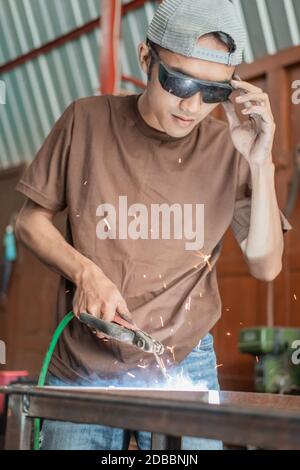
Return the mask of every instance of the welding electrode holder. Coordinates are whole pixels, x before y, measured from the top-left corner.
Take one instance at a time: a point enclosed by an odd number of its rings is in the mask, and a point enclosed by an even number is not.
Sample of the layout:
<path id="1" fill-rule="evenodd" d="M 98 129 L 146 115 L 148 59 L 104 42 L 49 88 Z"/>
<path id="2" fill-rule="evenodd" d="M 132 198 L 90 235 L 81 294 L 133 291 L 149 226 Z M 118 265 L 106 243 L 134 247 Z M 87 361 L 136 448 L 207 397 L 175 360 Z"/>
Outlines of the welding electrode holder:
<path id="1" fill-rule="evenodd" d="M 132 325 L 128 324 L 128 328 L 121 324 L 118 324 L 115 319 L 113 322 L 108 322 L 93 316 L 85 312 L 79 313 L 79 320 L 91 328 L 104 333 L 108 337 L 127 344 L 130 344 L 143 351 L 149 353 L 153 353 L 158 355 L 162 355 L 164 351 L 164 347 L 163 344 L 153 338 L 147 333 L 137 328 Z"/>
<path id="2" fill-rule="evenodd" d="M 158 364 L 160 361 L 159 355 L 163 354 L 164 350 L 164 346 L 159 342 L 155 340 L 148 334 L 138 329 L 135 325 L 130 323 L 130 318 L 123 314 L 120 314 L 120 317 L 116 316 L 115 319 L 123 323 L 123 327 L 115 323 L 109 323 L 94 317 L 86 313 L 81 313 L 79 317 L 81 321 L 92 328 L 99 330 L 111 337 L 129 343 L 145 351 L 154 353 Z M 56 329 L 51 339 L 48 349 L 44 358 L 38 381 L 38 386 L 43 387 L 45 384 L 48 368 L 58 341 L 62 333 L 68 324 L 73 320 L 75 316 L 73 311 L 69 311 L 59 324 Z M 40 446 L 40 438 L 41 418 L 34 418 L 34 431 L 33 450 L 39 450 Z M 124 328 L 124 324 L 128 324 L 128 328 Z M 165 372 L 163 368 L 161 369 L 165 377 Z"/>

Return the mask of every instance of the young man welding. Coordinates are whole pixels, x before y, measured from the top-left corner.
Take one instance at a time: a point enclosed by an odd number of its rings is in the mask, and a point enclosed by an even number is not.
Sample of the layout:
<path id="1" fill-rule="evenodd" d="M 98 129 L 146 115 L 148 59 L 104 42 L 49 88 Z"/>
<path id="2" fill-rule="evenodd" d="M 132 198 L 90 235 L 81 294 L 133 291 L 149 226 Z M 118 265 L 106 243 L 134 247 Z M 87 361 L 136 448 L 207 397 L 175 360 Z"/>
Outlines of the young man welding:
<path id="1" fill-rule="evenodd" d="M 233 5 L 227 0 L 165 0 L 158 8 L 147 33 L 147 42 L 139 44 L 139 60 L 149 79 L 146 90 L 140 95 L 90 97 L 74 101 L 57 121 L 34 160 L 16 187 L 28 197 L 17 221 L 17 236 L 44 263 L 61 274 L 57 308 L 58 321 L 71 309 L 77 317 L 82 311 L 111 322 L 117 314 L 126 314 L 138 327 L 165 345 L 163 360 L 167 370 L 177 369 L 195 385 L 206 384 L 209 389 L 219 389 L 211 329 L 220 317 L 221 305 L 216 276 L 216 266 L 225 232 L 230 225 L 242 250 L 252 275 L 261 280 L 271 281 L 280 273 L 283 248 L 283 232 L 291 228 L 278 206 L 275 192 L 272 150 L 275 126 L 268 96 L 263 90 L 244 81 L 233 79 L 236 65 L 241 63 L 246 36 Z M 64 332 L 50 366 L 51 382 L 137 386 L 158 384 L 160 372 L 152 355 L 102 335 L 96 335 L 76 318 Z M 126 449 L 129 434 L 126 430 L 100 426 L 44 421 L 43 432 L 43 449 Z M 182 208 L 193 206 L 204 217 L 203 236 L 199 249 L 187 249 L 186 240 L 190 227 L 185 226 L 183 236 L 157 236 L 157 227 L 149 225 L 147 231 L 137 228 L 157 204 L 162 208 L 163 221 L 167 210 L 180 218 Z M 183 449 L 222 449 L 222 442 L 184 436 Z M 61 235 L 52 223 L 55 213 L 67 208 L 66 239 Z M 234 89 L 241 93 L 236 102 L 244 106 L 242 113 L 251 117 L 242 123 L 237 116 L 231 94 Z M 149 432 L 135 432 L 139 449 L 149 449 L 151 437 Z M 220 104 L 224 107 L 229 125 L 209 115 Z M 119 196 L 125 196 L 130 210 L 125 216 L 119 206 Z M 131 220 L 131 229 L 124 230 L 124 217 Z M 118 231 L 112 214 L 119 217 Z M 195 218 L 191 209 L 189 222 Z"/>

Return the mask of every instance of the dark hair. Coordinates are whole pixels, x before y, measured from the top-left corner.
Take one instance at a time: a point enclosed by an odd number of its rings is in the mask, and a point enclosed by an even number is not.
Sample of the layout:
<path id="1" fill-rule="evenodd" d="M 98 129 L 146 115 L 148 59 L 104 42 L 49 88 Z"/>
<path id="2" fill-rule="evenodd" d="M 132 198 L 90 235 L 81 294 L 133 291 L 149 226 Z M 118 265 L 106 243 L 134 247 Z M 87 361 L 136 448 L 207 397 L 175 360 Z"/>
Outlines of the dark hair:
<path id="1" fill-rule="evenodd" d="M 214 32 L 208 33 L 204 36 L 209 37 L 213 37 L 224 44 L 228 47 L 230 53 L 235 51 L 236 47 L 235 43 L 232 37 L 228 35 L 228 34 L 221 31 L 216 31 Z M 147 76 L 148 74 L 148 80 L 150 80 L 151 74 L 152 69 L 154 64 L 154 59 L 150 48 L 150 54 L 149 52 L 150 60 Z M 146 38 L 146 45 L 150 46 L 155 46 L 156 49 L 162 49 L 162 47 L 158 45 L 153 43 L 149 38 Z"/>
<path id="2" fill-rule="evenodd" d="M 149 64 L 147 74 L 149 82 L 150 81 L 152 69 L 155 61 L 151 50 L 151 45 L 153 48 L 154 43 L 148 38 L 146 38 L 146 44 L 148 47 L 150 46 L 149 52 L 150 62 Z M 159 46 L 155 44 L 155 47 L 159 48 Z"/>
<path id="3" fill-rule="evenodd" d="M 236 49 L 236 45 L 232 37 L 226 33 L 225 33 L 221 31 L 214 31 L 216 32 L 209 33 L 205 36 L 211 36 L 215 38 L 219 41 L 225 44 L 228 48 L 230 53 L 234 52 Z"/>

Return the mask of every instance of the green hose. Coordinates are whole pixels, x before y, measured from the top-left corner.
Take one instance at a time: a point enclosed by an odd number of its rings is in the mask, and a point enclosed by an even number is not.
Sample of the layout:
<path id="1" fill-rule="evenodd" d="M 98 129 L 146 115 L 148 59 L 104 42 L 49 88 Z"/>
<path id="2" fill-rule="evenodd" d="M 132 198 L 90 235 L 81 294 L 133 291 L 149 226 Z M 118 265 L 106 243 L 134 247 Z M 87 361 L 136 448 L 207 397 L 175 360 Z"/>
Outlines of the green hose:
<path id="1" fill-rule="evenodd" d="M 38 381 L 38 386 L 44 386 L 49 365 L 50 362 L 57 343 L 63 331 L 70 321 L 73 319 L 74 315 L 73 311 L 69 311 L 60 323 L 56 329 L 53 335 L 47 352 L 44 359 Z M 36 417 L 34 420 L 34 431 L 33 450 L 39 450 L 40 425 L 41 419 Z"/>

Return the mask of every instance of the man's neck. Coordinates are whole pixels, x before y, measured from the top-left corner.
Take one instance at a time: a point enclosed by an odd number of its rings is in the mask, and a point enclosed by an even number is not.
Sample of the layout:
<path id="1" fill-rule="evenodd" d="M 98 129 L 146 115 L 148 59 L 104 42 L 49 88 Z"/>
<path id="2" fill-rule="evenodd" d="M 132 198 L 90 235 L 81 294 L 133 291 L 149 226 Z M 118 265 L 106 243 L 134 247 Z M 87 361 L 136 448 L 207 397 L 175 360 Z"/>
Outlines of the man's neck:
<path id="1" fill-rule="evenodd" d="M 140 97 L 138 100 L 137 106 L 140 113 L 145 122 L 151 127 L 157 130 L 164 132 L 157 119 L 153 113 L 151 112 L 149 104 L 149 98 L 146 90 Z"/>

